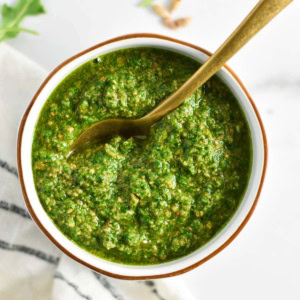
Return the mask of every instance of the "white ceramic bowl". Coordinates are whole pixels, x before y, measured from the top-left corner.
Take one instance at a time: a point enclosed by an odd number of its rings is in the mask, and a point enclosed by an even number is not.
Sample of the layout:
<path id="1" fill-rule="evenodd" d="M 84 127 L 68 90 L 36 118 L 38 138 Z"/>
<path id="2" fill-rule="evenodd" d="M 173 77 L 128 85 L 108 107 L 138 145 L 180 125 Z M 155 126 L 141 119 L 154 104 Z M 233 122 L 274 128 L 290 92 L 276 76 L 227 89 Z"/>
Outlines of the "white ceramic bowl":
<path id="1" fill-rule="evenodd" d="M 119 49 L 133 47 L 156 47 L 169 49 L 191 57 L 201 62 L 206 61 L 210 53 L 196 46 L 170 38 L 152 34 L 133 34 L 107 41 L 84 51 L 65 61 L 52 72 L 40 87 L 24 114 L 19 130 L 18 145 L 18 166 L 21 184 L 26 204 L 33 219 L 50 240 L 65 253 L 77 261 L 98 272 L 114 277 L 124 279 L 146 279 L 168 277 L 186 272 L 198 266 L 215 255 L 228 245 L 239 233 L 250 217 L 256 205 L 262 187 L 267 161 L 267 144 L 263 126 L 260 117 L 254 104 L 248 93 L 236 75 L 226 66 L 218 72 L 218 76 L 226 83 L 238 100 L 245 114 L 250 127 L 253 146 L 253 166 L 247 190 L 241 204 L 233 217 L 223 230 L 208 243 L 194 252 L 186 256 L 167 263 L 149 266 L 132 266 L 113 263 L 97 257 L 80 248 L 62 234 L 47 215 L 40 202 L 35 188 L 32 169 L 31 154 L 34 129 L 41 110 L 48 97 L 56 86 L 72 71 L 89 60 L 102 54 Z"/>

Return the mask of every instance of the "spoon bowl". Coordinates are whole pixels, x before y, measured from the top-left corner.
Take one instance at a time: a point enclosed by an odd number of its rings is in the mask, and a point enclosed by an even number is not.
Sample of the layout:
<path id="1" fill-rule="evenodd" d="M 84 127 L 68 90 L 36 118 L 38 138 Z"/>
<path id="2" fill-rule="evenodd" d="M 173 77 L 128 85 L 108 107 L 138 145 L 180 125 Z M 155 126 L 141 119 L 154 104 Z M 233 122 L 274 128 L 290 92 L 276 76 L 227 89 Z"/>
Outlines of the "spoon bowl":
<path id="1" fill-rule="evenodd" d="M 104 142 L 116 135 L 120 135 L 128 138 L 134 136 L 148 136 L 149 127 L 148 122 L 142 118 L 138 119 L 119 119 L 107 119 L 96 123 L 85 130 L 81 134 L 75 141 L 72 145 L 68 153 L 69 157 L 74 151 L 79 150 L 84 146 L 95 141 L 99 141 Z"/>

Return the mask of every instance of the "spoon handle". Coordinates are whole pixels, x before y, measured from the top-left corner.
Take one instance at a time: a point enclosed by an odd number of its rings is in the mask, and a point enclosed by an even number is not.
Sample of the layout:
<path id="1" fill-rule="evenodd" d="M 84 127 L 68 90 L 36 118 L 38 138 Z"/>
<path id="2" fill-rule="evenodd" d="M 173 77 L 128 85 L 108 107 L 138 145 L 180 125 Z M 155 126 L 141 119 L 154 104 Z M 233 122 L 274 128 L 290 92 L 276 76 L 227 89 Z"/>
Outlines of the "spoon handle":
<path id="1" fill-rule="evenodd" d="M 259 31 L 277 15 L 282 10 L 293 0 L 260 0 L 251 12 L 231 35 L 211 57 L 194 73 L 192 77 L 188 80 L 175 92 L 144 117 L 151 125 L 161 119 L 164 115 L 178 107 L 188 97 L 210 78 L 241 48 Z"/>

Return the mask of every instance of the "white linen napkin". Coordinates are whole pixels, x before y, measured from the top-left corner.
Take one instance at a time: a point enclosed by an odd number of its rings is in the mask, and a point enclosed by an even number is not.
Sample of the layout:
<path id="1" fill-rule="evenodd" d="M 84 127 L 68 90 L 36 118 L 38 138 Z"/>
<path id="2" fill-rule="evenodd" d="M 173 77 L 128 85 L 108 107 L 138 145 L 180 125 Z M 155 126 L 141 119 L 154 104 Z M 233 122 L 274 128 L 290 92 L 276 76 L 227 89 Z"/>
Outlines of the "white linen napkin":
<path id="1" fill-rule="evenodd" d="M 92 271 L 72 260 L 55 247 L 39 230 L 28 214 L 20 189 L 16 165 L 16 145 L 18 126 L 23 113 L 35 92 L 48 73 L 36 64 L 5 44 L 0 44 L 0 51 L 0 299 L 11 300 L 69 300 L 95 299 L 108 300 L 138 299 L 149 300 L 190 300 L 194 299 L 186 287 L 178 277 L 168 279 L 148 281 L 125 281 L 112 279 Z"/>

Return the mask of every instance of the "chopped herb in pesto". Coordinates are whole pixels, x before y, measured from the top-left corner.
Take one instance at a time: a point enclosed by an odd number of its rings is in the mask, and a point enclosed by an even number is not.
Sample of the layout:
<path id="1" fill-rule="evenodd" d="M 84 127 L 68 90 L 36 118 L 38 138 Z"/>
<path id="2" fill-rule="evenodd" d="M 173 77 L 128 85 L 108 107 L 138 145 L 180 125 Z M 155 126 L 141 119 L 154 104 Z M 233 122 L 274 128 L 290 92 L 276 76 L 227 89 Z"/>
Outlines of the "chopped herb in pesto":
<path id="1" fill-rule="evenodd" d="M 178 108 L 153 127 L 148 138 L 144 141 L 116 136 L 105 144 L 95 145 L 66 159 L 68 148 L 81 132 L 96 121 L 113 117 L 136 118 L 144 115 L 183 84 L 199 68 L 199 63 L 185 56 L 166 50 L 150 48 L 132 48 L 107 54 L 86 63 L 74 71 L 61 82 L 48 99 L 37 122 L 32 149 L 32 164 L 37 192 L 45 210 L 60 230 L 79 246 L 100 257 L 120 263 L 145 265 L 166 262 L 188 254 L 205 244 L 222 229 L 236 211 L 246 188 L 251 167 L 251 140 L 248 126 L 242 111 L 233 95 L 225 84 L 216 75 L 200 88 Z"/>

